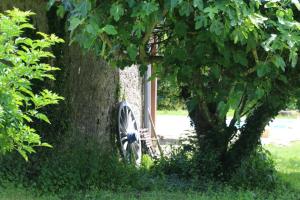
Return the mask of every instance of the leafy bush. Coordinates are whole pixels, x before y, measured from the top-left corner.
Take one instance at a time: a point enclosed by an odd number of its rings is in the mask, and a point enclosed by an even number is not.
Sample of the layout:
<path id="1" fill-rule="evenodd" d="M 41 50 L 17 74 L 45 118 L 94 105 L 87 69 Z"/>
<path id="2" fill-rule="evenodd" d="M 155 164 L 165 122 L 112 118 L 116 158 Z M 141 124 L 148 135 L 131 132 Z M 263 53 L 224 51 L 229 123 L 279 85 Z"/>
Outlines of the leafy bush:
<path id="1" fill-rule="evenodd" d="M 170 146 L 170 153 L 156 161 L 154 166 L 153 167 L 153 171 L 158 174 L 162 174 L 170 176 L 174 176 L 185 179 L 191 179 L 191 177 L 196 178 L 197 175 L 195 169 L 196 171 L 195 160 L 195 154 L 196 150 L 195 143 L 196 142 L 194 137 L 192 134 L 186 138 L 181 139 L 178 146 Z"/>
<path id="2" fill-rule="evenodd" d="M 64 41 L 53 35 L 49 35 L 42 33 L 37 33 L 40 38 L 35 40 L 21 36 L 26 29 L 35 29 L 28 21 L 28 17 L 34 14 L 30 12 L 23 12 L 17 9 L 12 9 L 4 14 L 0 14 L 0 103 L 0 154 L 4 154 L 13 150 L 17 150 L 27 161 L 27 153 L 36 152 L 32 147 L 39 146 L 50 146 L 46 143 L 42 143 L 40 137 L 34 128 L 29 125 L 34 119 L 38 119 L 50 123 L 46 115 L 41 112 L 42 108 L 50 104 L 57 104 L 62 97 L 46 89 L 40 91 L 34 92 L 32 88 L 32 83 L 37 80 L 42 81 L 46 79 L 55 79 L 51 72 L 58 69 L 44 62 L 48 58 L 55 57 L 48 50 L 52 45 Z"/>
<path id="3" fill-rule="evenodd" d="M 161 173 L 168 176 L 175 176 L 184 180 L 188 180 L 193 183 L 195 187 L 202 187 L 203 183 L 221 181 L 227 182 L 234 187 L 240 187 L 248 189 L 256 189 L 256 188 L 269 190 L 277 185 L 280 185 L 280 181 L 278 178 L 278 173 L 276 172 L 274 163 L 268 151 L 259 146 L 251 155 L 248 159 L 244 159 L 240 167 L 230 174 L 215 174 L 220 166 L 217 161 L 216 157 L 218 156 L 215 152 L 207 153 L 208 152 L 202 153 L 203 150 L 198 149 L 194 144 L 196 141 L 191 137 L 186 141 L 182 141 L 183 143 L 179 147 L 173 148 L 169 156 L 162 158 L 156 162 L 156 164 L 153 169 L 157 174 Z"/>
<path id="4" fill-rule="evenodd" d="M 232 176 L 230 181 L 233 185 L 241 187 L 251 188 L 255 188 L 272 189 L 278 182 L 278 178 L 274 163 L 271 157 L 269 152 L 261 147 L 258 147 L 256 151 L 254 151 L 248 159 L 243 160 L 241 165 L 235 172 Z"/>

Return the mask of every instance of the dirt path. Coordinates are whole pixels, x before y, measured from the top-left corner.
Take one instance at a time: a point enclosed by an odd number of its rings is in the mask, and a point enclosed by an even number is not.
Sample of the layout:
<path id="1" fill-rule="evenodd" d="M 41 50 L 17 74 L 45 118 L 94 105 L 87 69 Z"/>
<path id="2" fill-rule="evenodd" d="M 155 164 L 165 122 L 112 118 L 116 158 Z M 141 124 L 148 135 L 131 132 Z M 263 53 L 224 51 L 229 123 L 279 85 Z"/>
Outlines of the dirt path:
<path id="1" fill-rule="evenodd" d="M 287 145 L 291 142 L 296 141 L 300 141 L 300 118 L 296 119 L 275 119 L 266 129 L 265 133 L 262 138 L 262 144 L 272 144 Z M 190 119 L 185 116 L 163 115 L 157 115 L 157 130 L 158 134 L 163 140 L 168 141 L 172 143 L 176 141 L 181 137 L 183 137 L 189 132 L 193 131 L 193 127 L 190 126 Z"/>

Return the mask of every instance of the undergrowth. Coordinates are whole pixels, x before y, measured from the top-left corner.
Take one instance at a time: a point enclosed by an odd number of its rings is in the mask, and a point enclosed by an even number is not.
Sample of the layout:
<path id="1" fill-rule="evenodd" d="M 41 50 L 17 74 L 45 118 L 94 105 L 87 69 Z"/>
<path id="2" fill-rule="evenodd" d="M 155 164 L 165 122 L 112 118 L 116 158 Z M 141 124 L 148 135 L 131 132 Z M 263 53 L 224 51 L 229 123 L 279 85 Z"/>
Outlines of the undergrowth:
<path id="1" fill-rule="evenodd" d="M 237 169 L 229 180 L 218 181 L 199 173 L 192 147 L 188 145 L 182 145 L 178 148 L 174 148 L 170 155 L 155 161 L 145 154 L 140 169 L 123 163 L 116 151 L 105 155 L 98 153 L 96 144 L 92 140 L 80 139 L 69 143 L 68 147 L 53 149 L 51 153 L 42 151 L 33 156 L 30 161 L 26 162 L 16 154 L 0 158 L 0 194 L 0 200 L 20 199 L 24 200 L 41 199 L 143 199 L 265 199 L 300 199 L 299 189 L 292 187 L 282 180 L 282 176 L 275 169 L 278 159 L 273 162 L 273 158 L 267 150 L 259 148 L 253 153 L 249 159 L 243 161 L 241 167 Z M 284 164 L 284 158 L 279 156 L 281 169 Z M 271 149 L 278 156 L 282 152 Z"/>

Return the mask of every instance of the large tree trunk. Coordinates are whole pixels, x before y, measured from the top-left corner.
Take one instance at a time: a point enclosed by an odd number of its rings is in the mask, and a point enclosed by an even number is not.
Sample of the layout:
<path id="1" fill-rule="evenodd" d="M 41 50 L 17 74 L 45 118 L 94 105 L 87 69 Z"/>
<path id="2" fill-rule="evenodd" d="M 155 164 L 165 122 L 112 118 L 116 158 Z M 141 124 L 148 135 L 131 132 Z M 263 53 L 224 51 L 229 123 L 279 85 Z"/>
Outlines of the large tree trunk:
<path id="1" fill-rule="evenodd" d="M 285 108 L 288 102 L 289 96 L 287 95 L 281 96 L 279 92 L 275 90 L 271 92 L 269 96 L 258 106 L 247 116 L 245 123 L 241 129 L 240 134 L 237 141 L 233 144 L 227 153 L 226 156 L 225 168 L 229 170 L 238 167 L 241 163 L 242 159 L 249 157 L 252 152 L 257 148 L 257 146 L 261 144 L 260 139 L 263 132 L 267 124 L 274 118 L 278 115 L 279 111 Z"/>
<path id="2" fill-rule="evenodd" d="M 226 125 L 226 119 L 218 119 L 216 115 L 206 112 L 203 104 L 200 104 L 190 112 L 189 115 L 194 125 L 196 133 L 198 144 L 197 160 L 199 168 L 198 169 L 200 174 L 213 175 L 211 176 L 219 177 L 223 170 L 223 166 L 222 163 L 227 150 L 227 138 L 229 130 Z M 208 117 L 207 115 L 211 115 Z"/>
<path id="3" fill-rule="evenodd" d="M 201 171 L 206 170 L 206 172 L 211 173 L 215 176 L 224 175 L 228 175 L 240 166 L 243 159 L 248 158 L 260 143 L 260 139 L 265 127 L 269 122 L 272 119 L 277 115 L 280 110 L 284 109 L 290 96 L 288 95 L 280 95 L 276 88 L 272 90 L 268 96 L 261 100 L 261 104 L 260 102 L 247 117 L 243 126 L 238 130 L 235 126 L 232 127 L 226 124 L 226 118 L 220 119 L 213 111 L 216 109 L 205 109 L 202 102 L 189 113 L 194 125 L 197 136 L 199 149 L 199 161 L 198 165 Z M 235 137 L 235 141 L 231 140 Z"/>

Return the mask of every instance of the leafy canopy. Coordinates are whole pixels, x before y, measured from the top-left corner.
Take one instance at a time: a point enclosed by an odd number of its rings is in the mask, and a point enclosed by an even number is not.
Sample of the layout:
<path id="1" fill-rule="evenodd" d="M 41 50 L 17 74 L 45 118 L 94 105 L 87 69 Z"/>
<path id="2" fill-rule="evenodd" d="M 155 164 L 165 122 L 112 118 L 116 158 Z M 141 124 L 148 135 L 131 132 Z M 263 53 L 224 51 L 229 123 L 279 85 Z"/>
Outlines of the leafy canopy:
<path id="1" fill-rule="evenodd" d="M 0 105 L 0 154 L 4 154 L 13 150 L 17 150 L 27 161 L 27 153 L 34 152 L 33 146 L 42 146 L 51 147 L 48 143 L 41 143 L 41 139 L 37 132 L 30 125 L 34 119 L 38 119 L 50 123 L 49 118 L 40 110 L 44 107 L 51 104 L 56 104 L 63 98 L 52 92 L 46 89 L 36 92 L 33 91 L 33 81 L 43 81 L 46 79 L 55 79 L 51 72 L 58 69 L 46 63 L 47 58 L 54 58 L 53 54 L 48 51 L 50 47 L 56 43 L 63 42 L 63 40 L 58 38 L 54 35 L 47 35 L 43 33 L 38 33 L 40 39 L 35 40 L 22 36 L 26 29 L 35 29 L 28 21 L 28 17 L 34 14 L 31 12 L 24 12 L 17 9 L 7 11 L 5 14 L 0 13 Z"/>
<path id="2" fill-rule="evenodd" d="M 156 76 L 177 81 L 180 86 L 187 88 L 190 109 L 201 102 L 201 108 L 207 115 L 207 120 L 224 119 L 229 108 L 233 108 L 237 119 L 252 112 L 254 108 L 268 96 L 273 88 L 288 84 L 296 78 L 295 68 L 298 64 L 298 53 L 300 41 L 300 31 L 299 14 L 300 4 L 298 0 L 227 0 L 221 1 L 205 0 L 146 0 L 142 1 L 132 0 L 119 1 L 75 0 L 66 0 L 59 2 L 49 0 L 49 7 L 55 4 L 59 7 L 57 11 L 60 16 L 67 16 L 71 38 L 70 42 L 76 42 L 86 49 L 92 49 L 112 64 L 122 68 L 134 64 L 140 64 L 142 72 L 149 63 L 156 65 Z M 288 95 L 295 92 L 295 87 L 279 95 Z M 151 50 L 156 47 L 156 54 Z"/>

